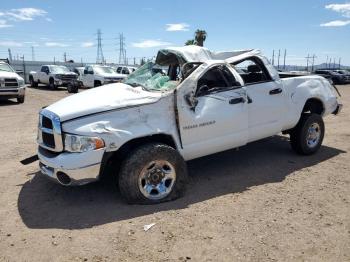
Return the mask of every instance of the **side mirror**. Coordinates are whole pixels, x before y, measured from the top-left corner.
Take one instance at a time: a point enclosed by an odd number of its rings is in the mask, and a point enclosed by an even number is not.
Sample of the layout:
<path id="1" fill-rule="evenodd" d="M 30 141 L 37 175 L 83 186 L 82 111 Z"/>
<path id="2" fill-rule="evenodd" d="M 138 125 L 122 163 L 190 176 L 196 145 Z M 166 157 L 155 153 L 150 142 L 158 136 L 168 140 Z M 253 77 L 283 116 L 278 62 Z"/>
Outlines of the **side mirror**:
<path id="1" fill-rule="evenodd" d="M 49 73 L 49 71 L 46 71 L 47 76 Z"/>
<path id="2" fill-rule="evenodd" d="M 193 92 L 192 92 L 188 94 L 184 97 L 187 103 L 190 107 L 191 110 L 195 111 L 196 105 L 197 107 L 198 101 L 196 97 L 195 97 Z"/>
<path id="3" fill-rule="evenodd" d="M 203 85 L 201 86 L 200 86 L 197 92 L 197 93 L 199 96 L 207 94 L 209 91 L 209 87 L 207 85 Z"/>
<path id="4" fill-rule="evenodd" d="M 88 74 L 88 70 L 84 69 L 84 73 L 83 71 L 84 75 Z"/>

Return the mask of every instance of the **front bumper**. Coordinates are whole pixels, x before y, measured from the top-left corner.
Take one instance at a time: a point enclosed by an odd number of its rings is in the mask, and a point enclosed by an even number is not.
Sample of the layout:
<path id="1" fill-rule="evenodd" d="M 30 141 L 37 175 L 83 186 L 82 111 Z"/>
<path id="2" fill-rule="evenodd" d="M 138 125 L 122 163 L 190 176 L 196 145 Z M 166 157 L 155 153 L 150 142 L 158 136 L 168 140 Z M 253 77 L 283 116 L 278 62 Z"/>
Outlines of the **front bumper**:
<path id="1" fill-rule="evenodd" d="M 66 186 L 77 185 L 82 185 L 98 180 L 99 176 L 102 158 L 104 153 L 104 149 L 97 150 L 80 153 L 75 153 L 63 152 L 59 154 L 53 153 L 45 149 L 39 148 L 38 153 L 39 161 L 39 165 L 41 173 L 47 177 L 61 184 Z"/>
<path id="2" fill-rule="evenodd" d="M 10 98 L 15 98 L 26 95 L 25 94 L 25 86 L 21 87 L 15 88 L 0 88 L 0 99 L 1 97 Z"/>

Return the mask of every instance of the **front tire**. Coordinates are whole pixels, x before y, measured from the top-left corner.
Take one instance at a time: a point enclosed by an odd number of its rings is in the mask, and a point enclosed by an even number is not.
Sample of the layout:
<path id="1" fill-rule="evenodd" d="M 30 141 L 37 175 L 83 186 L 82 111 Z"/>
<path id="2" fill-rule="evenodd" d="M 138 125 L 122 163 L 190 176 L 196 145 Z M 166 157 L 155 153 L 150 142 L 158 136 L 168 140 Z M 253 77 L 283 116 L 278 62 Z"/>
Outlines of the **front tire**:
<path id="1" fill-rule="evenodd" d="M 49 88 L 52 90 L 56 90 L 57 87 L 56 86 L 54 82 L 54 80 L 55 79 L 51 78 L 49 80 Z"/>
<path id="2" fill-rule="evenodd" d="M 38 83 L 34 81 L 34 79 L 31 75 L 30 78 L 29 77 L 31 87 L 34 87 L 32 88 L 37 87 L 38 87 Z"/>
<path id="3" fill-rule="evenodd" d="M 130 153 L 122 163 L 119 175 L 119 188 L 122 196 L 129 204 L 154 204 L 169 201 L 181 197 L 184 193 L 188 178 L 187 173 L 187 167 L 184 160 L 177 150 L 167 145 L 159 143 L 150 143 L 139 147 Z"/>
<path id="4" fill-rule="evenodd" d="M 302 114 L 301 118 L 299 122 L 295 128 L 291 131 L 290 136 L 290 140 L 292 149 L 299 154 L 304 155 L 310 155 L 316 153 L 319 149 L 321 147 L 325 132 L 325 128 L 323 120 L 321 116 L 317 114 Z"/>
<path id="5" fill-rule="evenodd" d="M 73 83 L 68 83 L 67 88 L 68 93 L 78 93 L 78 85 L 72 84 Z"/>
<path id="6" fill-rule="evenodd" d="M 25 99 L 25 96 L 20 96 L 18 97 L 17 98 L 17 102 L 21 104 L 24 103 Z"/>

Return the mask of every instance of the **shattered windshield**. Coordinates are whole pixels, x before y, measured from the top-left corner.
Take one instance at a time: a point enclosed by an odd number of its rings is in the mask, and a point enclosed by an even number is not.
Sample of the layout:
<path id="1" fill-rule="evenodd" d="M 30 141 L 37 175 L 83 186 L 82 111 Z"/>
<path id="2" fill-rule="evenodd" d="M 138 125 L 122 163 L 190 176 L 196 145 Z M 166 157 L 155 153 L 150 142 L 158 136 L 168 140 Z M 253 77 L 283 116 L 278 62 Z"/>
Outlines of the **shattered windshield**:
<path id="1" fill-rule="evenodd" d="M 130 75 L 124 80 L 124 83 L 134 87 L 140 86 L 144 89 L 148 91 L 165 91 L 174 89 L 179 83 L 179 81 L 171 81 L 169 76 L 167 74 L 167 67 L 158 65 L 153 62 L 148 62 L 142 66 Z"/>

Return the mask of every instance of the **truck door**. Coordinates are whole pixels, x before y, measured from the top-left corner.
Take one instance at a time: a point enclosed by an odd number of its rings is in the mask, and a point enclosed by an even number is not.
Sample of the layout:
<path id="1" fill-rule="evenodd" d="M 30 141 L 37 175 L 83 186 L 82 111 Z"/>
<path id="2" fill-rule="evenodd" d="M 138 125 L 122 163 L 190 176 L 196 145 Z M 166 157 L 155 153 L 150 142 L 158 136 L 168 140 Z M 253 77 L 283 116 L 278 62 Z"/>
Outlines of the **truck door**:
<path id="1" fill-rule="evenodd" d="M 82 77 L 83 80 L 82 80 L 84 87 L 94 87 L 94 79 L 93 68 L 90 66 L 86 66 L 88 67 L 85 67 L 83 76 Z"/>
<path id="2" fill-rule="evenodd" d="M 47 66 L 42 66 L 41 69 L 40 74 L 39 72 L 38 78 L 39 78 L 41 83 L 45 84 L 49 84 L 49 67 Z"/>
<path id="3" fill-rule="evenodd" d="M 241 61 L 234 63 L 235 69 L 239 72 L 245 83 L 244 88 L 249 98 L 248 111 L 248 123 L 249 133 L 248 142 L 254 141 L 263 138 L 277 134 L 282 131 L 283 117 L 286 116 L 286 95 L 282 84 L 280 80 L 277 81 L 273 80 L 263 62 L 257 57 L 250 57 Z"/>
<path id="4" fill-rule="evenodd" d="M 246 144 L 247 140 L 248 117 L 246 92 L 236 80 L 228 68 L 224 64 L 207 69 L 201 76 L 197 82 L 197 91 L 190 100 L 195 101 L 193 106 L 189 106 L 188 96 L 182 97 L 178 96 L 178 122 L 182 143 L 184 156 L 186 160 L 229 149 Z"/>

